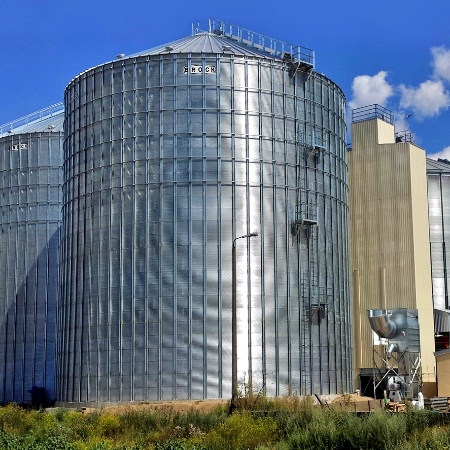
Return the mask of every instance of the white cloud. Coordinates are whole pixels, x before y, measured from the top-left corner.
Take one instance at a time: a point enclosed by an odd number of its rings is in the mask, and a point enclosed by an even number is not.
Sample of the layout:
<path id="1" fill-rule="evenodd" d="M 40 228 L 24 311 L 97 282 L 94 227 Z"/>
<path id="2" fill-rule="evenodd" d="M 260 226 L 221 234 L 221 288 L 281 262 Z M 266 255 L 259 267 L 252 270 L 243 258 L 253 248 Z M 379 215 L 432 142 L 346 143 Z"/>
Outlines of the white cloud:
<path id="1" fill-rule="evenodd" d="M 381 70 L 379 73 L 373 76 L 365 75 L 358 76 L 354 78 L 352 86 L 353 94 L 353 98 L 349 103 L 350 108 L 354 109 L 355 108 L 376 104 L 385 106 L 388 98 L 393 95 L 394 91 L 393 87 L 386 81 L 387 72 Z"/>
<path id="2" fill-rule="evenodd" d="M 431 48 L 431 52 L 433 56 L 433 61 L 434 71 L 435 75 L 440 77 L 446 80 L 450 80 L 450 51 L 443 46 L 439 47 L 435 47 Z"/>
<path id="3" fill-rule="evenodd" d="M 448 92 L 444 88 L 442 81 L 428 80 L 420 84 L 418 88 L 408 87 L 402 84 L 399 88 L 402 96 L 401 98 L 400 105 L 403 108 L 412 108 L 415 113 L 420 117 L 433 116 L 437 115 L 443 109 L 450 107 L 450 97 Z"/>
<path id="4" fill-rule="evenodd" d="M 440 158 L 441 159 L 445 159 L 450 160 L 450 146 L 445 148 L 442 151 L 432 154 L 427 155 L 427 157 L 431 158 L 436 160 Z"/>

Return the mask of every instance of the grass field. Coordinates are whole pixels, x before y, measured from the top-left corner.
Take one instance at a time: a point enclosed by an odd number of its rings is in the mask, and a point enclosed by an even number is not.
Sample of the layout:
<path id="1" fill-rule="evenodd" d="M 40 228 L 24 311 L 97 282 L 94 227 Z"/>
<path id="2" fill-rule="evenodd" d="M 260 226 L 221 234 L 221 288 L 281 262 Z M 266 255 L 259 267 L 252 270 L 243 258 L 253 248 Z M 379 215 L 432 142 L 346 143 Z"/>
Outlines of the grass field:
<path id="1" fill-rule="evenodd" d="M 408 411 L 404 413 L 391 414 L 381 411 L 362 415 L 314 406 L 310 398 L 285 397 L 272 400 L 261 398 L 250 407 L 243 402 L 239 411 L 230 416 L 226 405 L 222 405 L 209 412 L 192 409 L 186 412 L 178 412 L 171 409 L 163 410 L 128 410 L 121 408 L 119 413 L 103 410 L 86 413 L 59 409 L 48 412 L 23 409 L 15 405 L 9 405 L 0 409 L 0 449 L 67 450 L 139 450 L 143 449 L 172 450 L 275 449 L 279 450 L 298 449 L 384 449 L 431 449 L 435 450 L 450 449 L 450 424 L 447 415 L 425 411 Z"/>

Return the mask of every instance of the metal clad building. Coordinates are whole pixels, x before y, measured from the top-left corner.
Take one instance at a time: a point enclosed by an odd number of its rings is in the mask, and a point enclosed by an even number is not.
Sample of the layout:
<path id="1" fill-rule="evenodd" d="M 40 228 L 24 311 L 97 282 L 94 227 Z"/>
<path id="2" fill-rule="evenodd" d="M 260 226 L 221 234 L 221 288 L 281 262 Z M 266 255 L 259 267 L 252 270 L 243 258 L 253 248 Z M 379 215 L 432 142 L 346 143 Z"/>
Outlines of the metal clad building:
<path id="1" fill-rule="evenodd" d="M 270 395 L 348 392 L 352 388 L 348 237 L 347 176 L 345 133 L 345 98 L 338 85 L 313 70 L 313 53 L 222 22 L 209 21 L 206 27 L 195 26 L 192 36 L 90 69 L 74 78 L 65 90 L 65 121 L 61 299 L 59 354 L 59 400 L 66 402 L 104 402 L 227 397 L 231 395 L 231 256 L 233 239 L 257 230 L 260 236 L 237 241 L 238 355 L 239 379 L 264 389 Z"/>
<path id="2" fill-rule="evenodd" d="M 355 384 L 360 383 L 361 391 L 365 390 L 368 373 L 373 376 L 374 358 L 373 348 L 377 345 L 373 338 L 373 331 L 367 316 L 367 310 L 394 310 L 398 309 L 417 310 L 420 335 L 422 390 L 425 396 L 433 396 L 436 384 L 435 359 L 430 350 L 434 343 L 430 253 L 428 239 L 429 233 L 426 166 L 426 152 L 407 139 L 397 139 L 394 129 L 394 117 L 391 111 L 379 105 L 370 105 L 352 110 L 352 149 L 348 152 L 351 260 L 352 277 L 353 325 L 355 348 Z M 376 365 L 385 367 L 385 360 Z"/>
<path id="3" fill-rule="evenodd" d="M 33 386 L 45 388 L 48 398 L 55 399 L 55 358 L 59 228 L 61 224 L 62 149 L 63 137 L 62 128 L 64 116 L 62 104 L 57 104 L 26 117 L 0 127 L 0 224 L 1 228 L 0 257 L 0 346 L 2 353 L 0 360 L 0 402 L 30 402 L 32 398 L 30 391 Z"/>
<path id="4" fill-rule="evenodd" d="M 447 347 L 449 342 L 450 322 L 450 309 L 449 294 L 450 284 L 448 268 L 450 261 L 450 250 L 449 246 L 450 238 L 450 161 L 443 159 L 435 160 L 427 158 L 428 207 L 430 234 L 430 246 L 432 278 L 434 316 L 437 350 Z"/>

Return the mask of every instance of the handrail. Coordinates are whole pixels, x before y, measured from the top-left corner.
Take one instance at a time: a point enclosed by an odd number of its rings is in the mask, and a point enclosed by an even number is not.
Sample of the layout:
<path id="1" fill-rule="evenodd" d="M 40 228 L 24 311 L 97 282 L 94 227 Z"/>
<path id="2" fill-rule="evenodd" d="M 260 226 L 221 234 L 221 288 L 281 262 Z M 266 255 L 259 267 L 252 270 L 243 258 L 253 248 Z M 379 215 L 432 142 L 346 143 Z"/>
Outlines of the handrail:
<path id="1" fill-rule="evenodd" d="M 15 128 L 16 128 L 45 119 L 46 118 L 51 117 L 64 111 L 64 105 L 62 101 L 58 103 L 54 104 L 35 112 L 23 117 L 17 119 L 13 121 L 0 126 L 0 135 L 9 132 L 13 132 Z"/>
<path id="2" fill-rule="evenodd" d="M 382 106 L 377 104 L 365 106 L 364 107 L 356 108 L 352 110 L 352 122 L 356 122 L 378 118 L 392 125 L 394 121 L 394 116 L 392 112 L 386 108 Z"/>
<path id="3" fill-rule="evenodd" d="M 261 34 L 227 22 L 215 19 L 208 19 L 204 20 L 200 20 L 192 24 L 192 35 L 208 33 L 224 36 L 228 38 L 255 48 L 256 50 L 286 59 L 286 55 L 290 55 L 291 62 L 296 63 L 302 63 L 314 68 L 314 50 L 301 46 L 287 43 Z"/>

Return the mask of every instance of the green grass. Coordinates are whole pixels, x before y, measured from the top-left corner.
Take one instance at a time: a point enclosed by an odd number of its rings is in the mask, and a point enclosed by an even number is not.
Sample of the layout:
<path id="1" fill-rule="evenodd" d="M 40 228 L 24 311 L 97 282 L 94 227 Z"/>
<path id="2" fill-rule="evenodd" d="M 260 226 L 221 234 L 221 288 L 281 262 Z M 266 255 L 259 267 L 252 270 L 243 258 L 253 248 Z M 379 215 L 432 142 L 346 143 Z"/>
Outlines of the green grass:
<path id="1" fill-rule="evenodd" d="M 193 410 L 186 413 L 167 411 L 135 410 L 116 415 L 109 412 L 101 411 L 87 414 L 61 409 L 51 412 L 31 411 L 12 405 L 0 408 L 0 449 L 67 450 L 209 450 L 246 449 L 263 450 L 328 449 L 361 449 L 450 450 L 450 423 L 446 415 L 425 411 L 392 414 L 381 411 L 359 417 L 352 413 L 320 408 L 313 405 L 310 399 L 302 400 L 296 396 L 270 400 L 262 398 L 242 403 L 239 411 L 229 416 L 225 407 L 206 413 Z"/>

